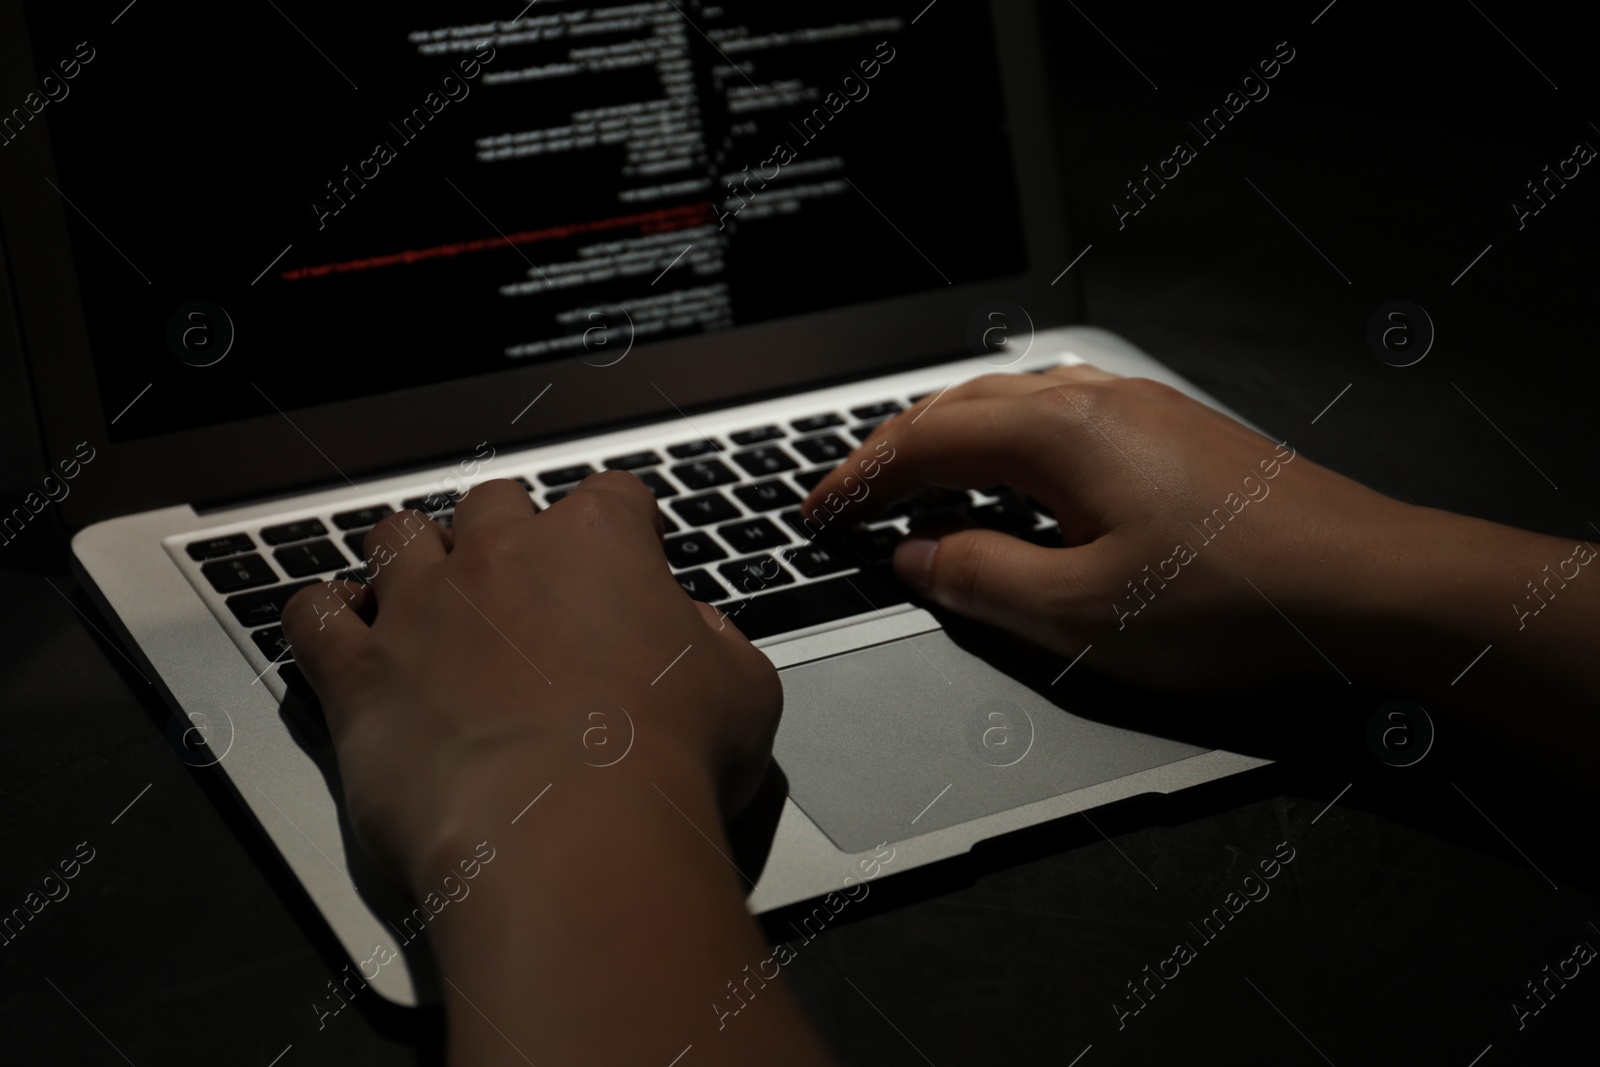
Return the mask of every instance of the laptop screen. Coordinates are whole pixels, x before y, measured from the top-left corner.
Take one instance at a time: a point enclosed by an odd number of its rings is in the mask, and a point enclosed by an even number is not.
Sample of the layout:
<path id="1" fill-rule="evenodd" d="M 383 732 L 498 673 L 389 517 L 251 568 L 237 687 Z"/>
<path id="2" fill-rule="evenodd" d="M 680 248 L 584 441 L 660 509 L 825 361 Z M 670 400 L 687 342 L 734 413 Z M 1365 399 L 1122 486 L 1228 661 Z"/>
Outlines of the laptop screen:
<path id="1" fill-rule="evenodd" d="M 1030 268 L 988 3 L 955 0 L 929 5 L 859 1 L 569 2 L 370 5 L 141 3 L 86 31 L 74 5 L 26 2 L 49 128 L 110 441 L 126 441 L 261 415 L 264 399 L 284 412 L 574 357 L 602 367 L 633 347 L 1024 273 Z M 13 115 L 3 138 L 38 135 Z"/>

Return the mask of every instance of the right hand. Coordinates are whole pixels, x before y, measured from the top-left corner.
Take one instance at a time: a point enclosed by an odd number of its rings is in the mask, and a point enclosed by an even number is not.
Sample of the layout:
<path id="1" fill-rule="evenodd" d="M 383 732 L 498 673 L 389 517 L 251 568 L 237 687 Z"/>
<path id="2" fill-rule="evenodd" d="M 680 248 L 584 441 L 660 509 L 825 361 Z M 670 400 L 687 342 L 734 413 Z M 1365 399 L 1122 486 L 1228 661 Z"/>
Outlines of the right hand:
<path id="1" fill-rule="evenodd" d="M 1408 507 L 1311 462 L 1165 385 L 1076 364 L 1040 374 L 990 374 L 928 398 L 884 424 L 807 495 L 803 512 L 838 529 L 931 486 L 975 489 L 1002 483 L 1039 500 L 1057 515 L 1066 547 L 1050 548 L 988 529 L 915 528 L 893 555 L 896 574 L 939 606 L 1010 631 L 1069 659 L 1094 644 L 1089 666 L 1108 674 L 1170 691 L 1191 691 L 1332 675 L 1325 660 L 1284 621 L 1313 632 L 1349 617 L 1366 562 L 1392 556 L 1426 539 L 1425 509 Z"/>

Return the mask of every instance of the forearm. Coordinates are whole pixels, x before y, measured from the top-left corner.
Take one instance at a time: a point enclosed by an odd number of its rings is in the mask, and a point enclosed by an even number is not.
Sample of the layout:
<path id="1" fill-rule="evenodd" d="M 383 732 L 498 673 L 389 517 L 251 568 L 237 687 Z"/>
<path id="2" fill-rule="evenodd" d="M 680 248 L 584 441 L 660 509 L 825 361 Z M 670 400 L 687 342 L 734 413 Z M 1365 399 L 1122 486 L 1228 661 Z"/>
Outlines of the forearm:
<path id="1" fill-rule="evenodd" d="M 831 1061 L 780 976 L 749 978 L 771 953 L 744 905 L 741 876 L 732 867 L 712 789 L 700 776 L 664 768 L 571 766 L 563 772 L 531 773 L 526 793 L 530 798 L 553 777 L 551 789 L 505 833 L 492 867 L 485 868 L 470 899 L 446 909 L 435 930 L 450 1029 L 450 1062 L 460 1067 L 531 1062 L 665 1065 L 692 1045 L 695 1064 L 823 1064 Z M 729 998 L 729 983 L 741 990 L 751 1007 L 734 1021 L 713 1007 Z"/>
<path id="2" fill-rule="evenodd" d="M 1600 748 L 1600 563 L 1587 543 L 1546 536 L 1431 509 L 1404 508 L 1379 540 L 1351 548 L 1351 556 L 1331 569 L 1325 594 L 1333 617 L 1334 647 L 1357 678 L 1405 697 L 1553 772 L 1591 795 L 1600 795 L 1594 757 Z"/>

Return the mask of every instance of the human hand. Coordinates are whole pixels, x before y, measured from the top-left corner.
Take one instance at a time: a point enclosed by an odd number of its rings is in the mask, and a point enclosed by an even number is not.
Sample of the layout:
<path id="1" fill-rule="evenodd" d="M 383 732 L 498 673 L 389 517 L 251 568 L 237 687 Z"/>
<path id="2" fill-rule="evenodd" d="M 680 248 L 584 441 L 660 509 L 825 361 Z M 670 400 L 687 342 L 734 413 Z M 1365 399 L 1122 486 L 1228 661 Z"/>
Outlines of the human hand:
<path id="1" fill-rule="evenodd" d="M 659 511 L 649 489 L 626 472 L 592 475 L 560 502 L 537 515 L 526 491 L 505 479 L 476 486 L 459 504 L 451 531 L 414 512 L 391 515 L 368 535 L 364 548 L 377 567 L 370 588 L 343 582 L 310 587 L 288 602 L 282 621 L 297 661 L 321 699 L 338 758 L 352 824 L 364 847 L 417 891 L 436 882 L 438 866 L 469 853 L 486 819 L 509 819 L 545 782 L 564 774 L 599 775 L 582 767 L 591 712 L 609 716 L 619 753 L 625 743 L 623 722 L 631 722 L 635 738 L 626 758 L 605 774 L 669 780 L 711 790 L 726 818 L 749 801 L 765 770 L 781 707 L 781 687 L 771 663 L 715 610 L 690 600 L 673 579 L 661 552 Z"/>
<path id="2" fill-rule="evenodd" d="M 990 374 L 928 398 L 885 423 L 807 496 L 802 513 L 842 527 L 931 487 L 976 488 L 1004 484 L 1043 502 L 1058 518 L 1065 547 L 1044 547 L 995 530 L 935 526 L 913 531 L 893 555 L 896 574 L 939 606 L 1009 630 L 1067 658 L 1094 644 L 1093 668 L 1172 692 L 1277 681 L 1317 671 L 1329 676 L 1328 664 L 1284 620 L 1304 627 L 1361 614 L 1352 599 L 1366 561 L 1402 550 L 1425 536 L 1420 512 L 1325 469 L 1165 385 L 1077 365 L 1037 374 Z M 879 462 L 868 492 L 847 491 L 846 478 L 871 457 Z"/>

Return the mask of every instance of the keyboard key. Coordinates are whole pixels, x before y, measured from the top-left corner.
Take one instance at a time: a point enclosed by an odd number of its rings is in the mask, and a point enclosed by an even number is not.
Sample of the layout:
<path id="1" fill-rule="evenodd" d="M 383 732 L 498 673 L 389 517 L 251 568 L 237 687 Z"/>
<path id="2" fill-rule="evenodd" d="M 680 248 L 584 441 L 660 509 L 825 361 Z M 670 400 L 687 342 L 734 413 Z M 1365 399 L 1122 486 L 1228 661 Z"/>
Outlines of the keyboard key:
<path id="1" fill-rule="evenodd" d="M 334 523 L 340 530 L 349 530 L 370 528 L 387 515 L 391 514 L 393 509 L 386 505 L 378 505 L 337 514 L 332 517 Z"/>
<path id="2" fill-rule="evenodd" d="M 851 409 L 851 414 L 862 421 L 881 421 L 904 410 L 901 404 L 892 401 L 887 401 Z"/>
<path id="3" fill-rule="evenodd" d="M 758 512 L 768 511 L 799 504 L 802 498 L 780 480 L 773 479 L 750 485 L 739 486 L 732 490 L 734 494 L 750 510 Z"/>
<path id="4" fill-rule="evenodd" d="M 292 693 L 313 701 L 317 700 L 315 692 L 299 668 L 291 663 L 285 663 L 279 669 L 280 676 Z"/>
<path id="5" fill-rule="evenodd" d="M 677 532 L 681 527 L 674 521 L 672 517 L 664 512 L 660 512 L 663 525 L 663 533 L 670 534 Z"/>
<path id="6" fill-rule="evenodd" d="M 570 494 L 570 490 L 558 490 L 556 491 L 548 491 L 545 495 L 547 506 L 552 505 Z"/>
<path id="7" fill-rule="evenodd" d="M 1064 541 L 1059 527 L 1052 526 L 1035 530 L 1020 532 L 1016 534 L 1019 538 L 1043 547 L 1056 548 L 1064 547 Z"/>
<path id="8" fill-rule="evenodd" d="M 739 476 L 717 459 L 702 459 L 669 468 L 673 475 L 692 491 L 707 489 L 740 481 Z"/>
<path id="9" fill-rule="evenodd" d="M 286 544 L 326 536 L 328 530 L 320 520 L 310 519 L 264 528 L 260 532 L 261 538 L 268 546 Z"/>
<path id="10" fill-rule="evenodd" d="M 735 506 L 719 493 L 711 492 L 699 496 L 683 498 L 672 502 L 669 506 L 688 525 L 698 527 L 739 518 L 739 512 Z"/>
<path id="11" fill-rule="evenodd" d="M 242 625 L 249 627 L 263 626 L 279 622 L 284 607 L 291 597 L 299 590 L 318 583 L 314 581 L 303 581 L 298 583 L 280 585 L 269 589 L 232 596 L 227 599 L 226 605 Z"/>
<path id="12" fill-rule="evenodd" d="M 254 543 L 248 535 L 238 534 L 208 539 L 191 543 L 186 547 L 192 560 L 201 561 L 252 551 L 255 547 Z"/>
<path id="13" fill-rule="evenodd" d="M 904 500 L 876 509 L 872 521 L 877 522 L 887 521 L 898 518 L 907 519 L 912 516 L 913 504 L 911 500 Z"/>
<path id="14" fill-rule="evenodd" d="M 271 661 L 283 663 L 292 661 L 292 652 L 280 626 L 272 627 L 253 631 L 250 636 L 262 653 Z"/>
<path id="15" fill-rule="evenodd" d="M 363 530 L 347 534 L 344 539 L 347 547 L 354 558 L 360 563 L 364 563 L 366 559 L 364 548 L 364 540 L 369 531 Z"/>
<path id="16" fill-rule="evenodd" d="M 800 466 L 777 446 L 768 446 L 735 454 L 734 460 L 751 475 L 759 477 L 796 469 Z"/>
<path id="17" fill-rule="evenodd" d="M 891 559 L 895 548 L 903 536 L 898 530 L 892 527 L 884 527 L 876 529 L 864 529 L 853 531 L 846 537 L 850 546 L 865 563 L 870 564 L 886 563 Z"/>
<path id="18" fill-rule="evenodd" d="M 810 541 L 818 537 L 827 530 L 826 511 L 822 511 L 823 518 L 814 518 L 808 523 L 799 508 L 782 513 L 780 517 L 801 541 Z"/>
<path id="19" fill-rule="evenodd" d="M 808 492 L 821 482 L 831 472 L 831 468 L 825 468 L 797 473 L 792 476 L 795 482 Z"/>
<path id="20" fill-rule="evenodd" d="M 751 641 L 862 614 L 876 614 L 877 610 L 908 602 L 907 592 L 886 568 L 875 568 L 858 573 L 774 591 L 762 596 L 723 605 L 733 624 Z"/>
<path id="21" fill-rule="evenodd" d="M 747 553 L 790 544 L 790 539 L 782 530 L 765 518 L 758 518 L 718 527 L 718 532 L 737 552 Z"/>
<path id="22" fill-rule="evenodd" d="M 676 579 L 685 591 L 692 599 L 708 603 L 728 598 L 729 594 L 722 584 L 703 569 L 695 569 L 675 575 Z"/>
<path id="23" fill-rule="evenodd" d="M 534 489 L 533 485 L 527 478 L 520 476 L 516 476 L 511 479 L 523 488 L 531 493 Z"/>
<path id="24" fill-rule="evenodd" d="M 437 492 L 424 497 L 416 497 L 403 501 L 401 506 L 402 510 L 417 510 L 431 516 L 454 508 L 457 503 L 463 498 L 464 494 L 458 493 Z"/>
<path id="25" fill-rule="evenodd" d="M 844 425 L 844 420 L 837 415 L 832 413 L 796 420 L 791 423 L 792 428 L 798 433 L 807 434 L 830 428 Z"/>
<path id="26" fill-rule="evenodd" d="M 263 558 L 256 553 L 205 564 L 201 569 L 216 591 L 224 594 L 275 583 L 279 579 Z"/>
<path id="27" fill-rule="evenodd" d="M 911 396 L 908 398 L 913 405 L 919 402 L 923 399 L 934 394 L 931 392 L 923 392 Z"/>
<path id="28" fill-rule="evenodd" d="M 692 532 L 679 537 L 667 538 L 664 543 L 664 551 L 670 566 L 677 568 L 694 567 L 729 558 L 727 553 L 706 534 L 701 532 Z"/>
<path id="29" fill-rule="evenodd" d="M 816 578 L 854 568 L 856 564 L 840 547 L 817 544 L 810 544 L 784 554 L 785 561 L 803 576 L 810 578 Z"/>
<path id="30" fill-rule="evenodd" d="M 1022 499 L 1014 495 L 1003 496 L 994 503 L 968 509 L 968 518 L 976 525 L 999 530 L 1031 530 L 1037 523 L 1036 513 Z"/>
<path id="31" fill-rule="evenodd" d="M 849 455 L 853 449 L 836 435 L 828 434 L 816 437 L 793 442 L 794 449 L 814 464 L 837 464 Z"/>
<path id="32" fill-rule="evenodd" d="M 674 459 L 685 460 L 704 455 L 722 451 L 720 444 L 713 439 L 707 438 L 701 440 L 672 446 L 667 449 L 669 455 Z"/>
<path id="33" fill-rule="evenodd" d="M 850 434 L 855 437 L 858 442 L 864 442 L 877 428 L 882 423 L 878 422 L 874 422 L 856 426 L 850 429 Z"/>
<path id="34" fill-rule="evenodd" d="M 290 578 L 302 578 L 347 567 L 349 562 L 332 541 L 324 539 L 277 549 L 274 553 L 274 557 Z"/>
<path id="35" fill-rule="evenodd" d="M 793 584 L 795 579 L 771 555 L 761 555 L 719 565 L 717 569 L 739 595 L 748 595 L 772 588 Z"/>
<path id="36" fill-rule="evenodd" d="M 730 434 L 730 440 L 737 446 L 747 446 L 784 437 L 786 432 L 780 427 L 775 425 L 770 425 Z"/>
<path id="37" fill-rule="evenodd" d="M 605 460 L 603 464 L 606 469 L 623 470 L 634 470 L 640 468 L 659 466 L 664 462 L 658 454 L 652 451 L 644 451 Z"/>
<path id="38" fill-rule="evenodd" d="M 920 516 L 945 513 L 966 507 L 972 503 L 971 495 L 965 490 L 933 487 L 926 489 L 908 502 L 910 514 Z"/>
<path id="39" fill-rule="evenodd" d="M 658 472 L 651 470 L 643 470 L 633 472 L 651 491 L 658 500 L 668 498 L 679 495 L 679 490 L 673 486 Z"/>
<path id="40" fill-rule="evenodd" d="M 537 477 L 540 483 L 548 487 L 568 486 L 578 483 L 591 474 L 595 473 L 595 469 L 589 464 L 580 464 L 539 473 Z"/>

